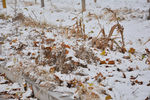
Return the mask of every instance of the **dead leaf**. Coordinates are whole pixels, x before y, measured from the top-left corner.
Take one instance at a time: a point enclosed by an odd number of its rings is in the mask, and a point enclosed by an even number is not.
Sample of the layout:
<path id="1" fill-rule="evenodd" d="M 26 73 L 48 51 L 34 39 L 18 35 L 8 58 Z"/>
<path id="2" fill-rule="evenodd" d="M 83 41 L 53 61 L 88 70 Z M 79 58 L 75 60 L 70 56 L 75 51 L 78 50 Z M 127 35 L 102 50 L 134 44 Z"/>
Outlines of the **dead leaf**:
<path id="1" fill-rule="evenodd" d="M 101 81 L 100 80 L 105 78 L 100 71 L 95 77 L 95 80 Z"/>
<path id="2" fill-rule="evenodd" d="M 0 82 L 0 84 L 7 84 L 11 83 L 11 82 L 7 80 L 3 82 Z"/>
<path id="3" fill-rule="evenodd" d="M 17 41 L 17 39 L 12 40 L 13 43 L 16 43 Z"/>
<path id="4" fill-rule="evenodd" d="M 121 69 L 117 68 L 117 71 L 119 72 L 123 71 Z"/>
<path id="5" fill-rule="evenodd" d="M 32 85 L 28 87 L 30 88 L 32 92 L 29 97 L 30 99 L 30 97 L 34 97 L 33 89 Z"/>
<path id="6" fill-rule="evenodd" d="M 84 86 L 82 82 L 80 81 L 78 81 L 78 86 Z"/>
<path id="7" fill-rule="evenodd" d="M 130 59 L 130 56 L 123 56 L 124 59 Z"/>
<path id="8" fill-rule="evenodd" d="M 0 41 L 0 44 L 4 44 L 4 42 L 2 41 Z"/>
<path id="9" fill-rule="evenodd" d="M 136 66 L 136 70 L 139 70 L 139 68 L 140 67 Z"/>
<path id="10" fill-rule="evenodd" d="M 128 67 L 127 71 L 133 71 L 134 69 L 130 67 Z"/>
<path id="11" fill-rule="evenodd" d="M 134 48 L 130 48 L 128 52 L 132 54 L 136 53 L 135 52 L 135 49 Z"/>
<path id="12" fill-rule="evenodd" d="M 132 76 L 130 76 L 130 79 L 134 79 L 133 80 L 137 78 L 139 76 L 137 75 L 136 77 Z"/>
<path id="13" fill-rule="evenodd" d="M 102 89 L 101 92 L 102 94 L 107 95 L 107 94 L 106 90 Z"/>
<path id="14" fill-rule="evenodd" d="M 7 91 L 2 91 L 1 93 L 0 91 L 0 95 L 4 95 L 8 93 Z"/>
<path id="15" fill-rule="evenodd" d="M 115 75 L 108 75 L 108 77 L 113 77 Z"/>
<path id="16" fill-rule="evenodd" d="M 146 62 L 146 63 L 150 65 L 150 54 L 149 54 L 147 59 Z"/>
<path id="17" fill-rule="evenodd" d="M 121 59 L 119 59 L 115 60 L 119 63 L 117 64 L 121 64 L 122 63 Z"/>
<path id="18" fill-rule="evenodd" d="M 18 88 L 14 88 L 16 89 L 12 89 L 12 91 L 20 91 L 22 89 Z"/>
<path id="19" fill-rule="evenodd" d="M 144 100 L 149 100 L 150 98 L 150 97 L 146 97 L 146 99 Z"/>
<path id="20" fill-rule="evenodd" d="M 51 51 L 52 49 L 52 47 L 45 47 L 46 50 Z"/>
<path id="21" fill-rule="evenodd" d="M 77 66 L 79 65 L 79 62 L 74 62 L 74 65 Z"/>
<path id="22" fill-rule="evenodd" d="M 112 65 L 115 64 L 115 61 L 112 60 L 107 63 Z"/>
<path id="23" fill-rule="evenodd" d="M 109 95 L 108 94 L 105 98 L 105 100 L 109 100 L 113 98 Z"/>
<path id="24" fill-rule="evenodd" d="M 91 94 L 91 98 L 99 98 L 99 95 L 93 92 Z"/>
<path id="25" fill-rule="evenodd" d="M 64 82 L 58 77 L 58 76 L 54 74 L 55 80 L 60 84 Z"/>
<path id="26" fill-rule="evenodd" d="M 109 61 L 110 58 L 107 58 L 106 61 Z"/>
<path id="27" fill-rule="evenodd" d="M 52 73 L 56 72 L 55 71 L 55 67 L 51 67 L 53 68 L 50 68 L 49 72 Z"/>
<path id="28" fill-rule="evenodd" d="M 27 83 L 24 83 L 23 86 L 25 91 L 27 91 Z"/>
<path id="29" fill-rule="evenodd" d="M 147 47 L 145 50 L 147 54 L 150 54 L 150 51 Z"/>
<path id="30" fill-rule="evenodd" d="M 70 46 L 63 43 L 60 45 L 64 48 L 69 48 L 70 50 Z"/>
<path id="31" fill-rule="evenodd" d="M 147 86 L 150 86 L 150 83 L 148 83 Z"/>
<path id="32" fill-rule="evenodd" d="M 103 50 L 100 55 L 101 55 L 105 56 L 106 54 L 105 50 Z"/>
<path id="33" fill-rule="evenodd" d="M 65 50 L 65 54 L 68 54 L 70 52 L 67 50 Z"/>
<path id="34" fill-rule="evenodd" d="M 142 81 L 135 80 L 135 84 L 136 83 L 140 85 L 144 84 L 143 83 Z"/>
<path id="35" fill-rule="evenodd" d="M 0 58 L 0 61 L 5 61 L 5 59 L 4 58 Z"/>
<path id="36" fill-rule="evenodd" d="M 67 83 L 67 87 L 72 88 L 70 87 L 74 87 L 78 85 L 78 81 L 75 79 L 72 80 Z"/>
<path id="37" fill-rule="evenodd" d="M 39 42 L 35 41 L 33 42 L 34 46 L 34 47 L 38 47 Z"/>
<path id="38" fill-rule="evenodd" d="M 55 39 L 46 39 L 46 43 L 48 44 L 55 41 Z"/>
<path id="39" fill-rule="evenodd" d="M 131 81 L 131 84 L 132 86 L 136 84 L 135 83 L 134 81 Z"/>
<path id="40" fill-rule="evenodd" d="M 124 53 L 127 51 L 126 48 L 121 48 L 121 52 Z"/>
<path id="41" fill-rule="evenodd" d="M 98 84 L 101 86 L 106 87 L 104 84 L 100 83 Z"/>
<path id="42" fill-rule="evenodd" d="M 76 18 L 78 17 L 74 17 L 74 18 L 71 19 L 73 20 L 78 19 Z"/>
<path id="43" fill-rule="evenodd" d="M 87 75 L 83 73 L 78 72 L 74 74 L 76 75 L 83 76 L 87 76 Z"/>
<path id="44" fill-rule="evenodd" d="M 107 64 L 106 61 L 100 61 L 100 64 Z"/>
<path id="45" fill-rule="evenodd" d="M 112 88 L 108 88 L 109 91 L 112 91 Z"/>
<path id="46" fill-rule="evenodd" d="M 123 74 L 123 78 L 126 78 L 126 76 L 124 72 Z"/>
<path id="47" fill-rule="evenodd" d="M 0 76 L 6 77 L 5 73 L 1 74 L 0 72 Z"/>
<path id="48" fill-rule="evenodd" d="M 91 87 L 88 87 L 89 90 L 93 90 L 95 88 Z"/>
<path id="49" fill-rule="evenodd" d="M 114 81 L 116 82 L 120 82 L 122 81 L 116 80 Z"/>
<path id="50" fill-rule="evenodd" d="M 33 56 L 37 54 L 33 53 L 32 53 Z"/>

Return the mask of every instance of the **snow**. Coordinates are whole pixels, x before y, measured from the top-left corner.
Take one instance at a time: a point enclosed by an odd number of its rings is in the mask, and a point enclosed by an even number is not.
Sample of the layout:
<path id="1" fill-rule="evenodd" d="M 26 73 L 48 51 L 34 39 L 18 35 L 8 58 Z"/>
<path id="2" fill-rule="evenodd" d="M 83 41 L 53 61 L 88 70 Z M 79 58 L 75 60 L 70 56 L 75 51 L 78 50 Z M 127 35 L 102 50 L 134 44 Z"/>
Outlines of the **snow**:
<path id="1" fill-rule="evenodd" d="M 0 73 L 0 97 L 4 99 L 14 100 L 23 99 L 38 100 L 35 98 L 31 97 L 33 91 L 29 88 L 27 88 L 27 92 L 25 89 L 24 91 L 24 84 L 13 83 L 9 81 L 11 80 L 8 80 L 6 76 L 5 75 Z"/>
<path id="2" fill-rule="evenodd" d="M 6 58 L 7 61 L 6 68 L 23 71 L 29 78 L 34 79 L 36 83 L 42 86 L 50 86 L 46 83 L 52 84 L 56 84 L 54 91 L 61 92 L 63 96 L 68 96 L 74 98 L 74 96 L 80 96 L 81 91 L 85 89 L 90 93 L 95 91 L 103 100 L 109 94 L 113 100 L 143 100 L 150 97 L 150 78 L 149 74 L 150 70 L 150 66 L 148 63 L 150 56 L 145 49 L 150 50 L 150 42 L 146 42 L 150 39 L 150 22 L 147 18 L 150 5 L 146 0 L 97 0 L 97 4 L 92 0 L 86 0 L 86 12 L 81 13 L 81 0 L 45 0 L 45 8 L 40 8 L 40 0 L 37 0 L 36 4 L 30 0 L 18 1 L 17 6 L 17 13 L 22 13 L 26 18 L 23 19 L 30 18 L 42 25 L 42 27 L 29 25 L 35 23 L 33 22 L 28 25 L 21 21 L 22 19 L 17 21 L 13 21 L 14 15 L 14 1 L 8 0 L 7 9 L 3 9 L 0 5 L 0 13 L 11 16 L 6 20 L 0 18 L 0 37 L 5 37 L 4 44 L 0 45 L 0 49 L 2 46 L 2 52 L 0 58 Z M 109 10 L 115 11 L 120 24 L 124 29 L 123 34 L 125 42 L 125 47 L 128 51 L 124 53 L 119 52 L 119 50 L 111 50 L 108 48 L 105 49 L 106 54 L 102 55 L 103 50 L 92 46 L 92 40 L 88 38 L 101 38 L 101 34 L 97 37 L 101 29 L 104 28 L 106 35 L 108 35 L 112 26 L 116 24 L 113 13 L 112 14 Z M 85 25 L 85 34 L 88 37 L 84 40 L 80 34 L 72 32 L 75 27 L 76 22 L 82 20 L 82 24 Z M 115 29 L 113 37 L 119 37 L 120 38 L 115 40 L 121 45 L 120 33 L 119 35 Z M 31 94 L 32 90 L 28 89 L 23 95 L 24 98 Z M 131 48 L 135 48 L 135 53 L 128 52 Z M 115 64 L 108 64 L 110 60 L 115 62 Z M 100 64 L 100 61 L 106 61 L 106 64 Z M 90 84 L 92 84 L 93 89 L 89 90 Z M 0 82 L 6 82 L 2 78 Z M 7 88 L 0 88 L 4 91 Z M 49 24 L 45 26 L 41 23 Z M 126 55 L 130 58 L 125 58 Z M 106 93 L 102 92 L 99 91 L 106 91 Z M 14 87 L 18 85 L 11 85 Z M 65 47 L 62 46 L 64 43 Z"/>

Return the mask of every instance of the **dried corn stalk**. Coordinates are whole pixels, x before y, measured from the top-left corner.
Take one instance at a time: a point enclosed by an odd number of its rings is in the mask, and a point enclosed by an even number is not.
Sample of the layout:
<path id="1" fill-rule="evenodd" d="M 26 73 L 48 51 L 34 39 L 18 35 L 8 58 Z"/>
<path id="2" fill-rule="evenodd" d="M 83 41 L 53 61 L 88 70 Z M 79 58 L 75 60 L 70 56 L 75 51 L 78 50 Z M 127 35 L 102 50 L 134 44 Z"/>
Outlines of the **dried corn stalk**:
<path id="1" fill-rule="evenodd" d="M 115 24 L 114 27 L 113 25 L 108 35 L 107 36 L 104 29 L 101 29 L 101 30 L 97 37 L 92 39 L 92 43 L 93 47 L 95 44 L 97 48 L 102 49 L 106 49 L 104 48 L 108 47 L 112 50 L 113 49 L 113 45 L 116 44 L 120 49 L 124 48 L 125 44 L 124 42 L 123 31 L 124 28 L 119 24 Z M 120 45 L 114 40 L 118 38 L 119 37 L 116 37 L 112 38 L 112 36 L 114 32 L 114 30 L 116 30 L 120 33 L 122 42 L 122 46 L 118 46 Z M 102 33 L 102 37 L 98 38 L 100 34 L 101 33 Z"/>

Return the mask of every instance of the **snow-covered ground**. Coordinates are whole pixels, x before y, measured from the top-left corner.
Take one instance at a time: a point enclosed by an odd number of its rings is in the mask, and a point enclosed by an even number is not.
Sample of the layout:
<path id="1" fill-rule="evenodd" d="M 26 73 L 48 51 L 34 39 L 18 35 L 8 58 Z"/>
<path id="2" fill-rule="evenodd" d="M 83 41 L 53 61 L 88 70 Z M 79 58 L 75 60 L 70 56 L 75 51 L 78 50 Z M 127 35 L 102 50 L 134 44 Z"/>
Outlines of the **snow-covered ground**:
<path id="1" fill-rule="evenodd" d="M 26 83 L 23 84 L 13 83 L 9 80 L 7 78 L 5 75 L 6 74 L 1 74 L 0 72 L 0 100 L 9 100 L 7 99 L 13 100 L 17 100 L 21 99 L 26 100 L 24 99 L 34 100 L 38 100 L 35 98 L 33 98 L 33 92 L 31 87 L 27 87 Z"/>
<path id="2" fill-rule="evenodd" d="M 40 8 L 40 0 L 37 0 L 37 4 L 32 0 L 18 0 L 16 8 L 13 0 L 7 0 L 7 9 L 3 9 L 0 5 L 0 35 L 2 43 L 2 51 L 0 59 L 7 61 L 6 68 L 12 70 L 21 72 L 33 80 L 42 87 L 46 87 L 50 89 L 48 90 L 61 92 L 65 96 L 69 96 L 74 99 L 79 98 L 82 100 L 96 99 L 101 100 L 108 100 L 112 98 L 114 100 L 150 100 L 150 27 L 150 22 L 147 18 L 150 5 L 146 0 L 97 0 L 97 4 L 92 0 L 86 0 L 86 11 L 81 14 L 81 0 L 45 0 L 45 8 Z M 119 29 L 115 28 L 113 34 L 110 38 L 109 46 L 102 50 L 103 46 L 103 42 L 101 46 L 102 32 L 99 36 L 99 33 L 103 28 L 107 36 L 111 32 L 111 28 L 117 24 L 121 25 Z M 126 51 L 120 46 L 123 44 L 120 33 L 117 32 L 123 29 L 123 34 Z M 114 43 L 113 50 L 110 50 L 111 42 L 114 39 L 118 45 Z M 121 47 L 126 52 L 123 53 L 120 51 Z M 15 15 L 15 9 L 17 13 Z"/>

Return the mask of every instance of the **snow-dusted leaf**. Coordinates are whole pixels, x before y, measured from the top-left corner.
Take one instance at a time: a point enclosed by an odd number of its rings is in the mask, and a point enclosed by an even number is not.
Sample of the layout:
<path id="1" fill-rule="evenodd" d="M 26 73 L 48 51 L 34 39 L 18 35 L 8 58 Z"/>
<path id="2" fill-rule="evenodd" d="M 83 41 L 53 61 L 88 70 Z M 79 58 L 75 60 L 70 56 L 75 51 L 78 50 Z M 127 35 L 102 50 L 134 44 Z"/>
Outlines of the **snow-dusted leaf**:
<path id="1" fill-rule="evenodd" d="M 15 39 L 11 41 L 13 42 L 14 43 L 15 43 L 19 40 Z"/>
<path id="2" fill-rule="evenodd" d="M 105 56 L 106 54 L 105 50 L 103 50 L 100 55 L 101 55 Z"/>
<path id="3" fill-rule="evenodd" d="M 106 61 L 100 61 L 100 64 L 107 64 Z"/>
<path id="4" fill-rule="evenodd" d="M 114 62 L 116 61 L 112 60 L 108 62 L 108 64 L 113 65 L 116 63 Z"/>
<path id="5" fill-rule="evenodd" d="M 136 53 L 135 52 L 135 49 L 134 48 L 130 48 L 128 52 L 132 54 Z"/>
<path id="6" fill-rule="evenodd" d="M 105 98 L 105 100 L 111 100 L 113 98 L 109 95 L 108 94 Z"/>

